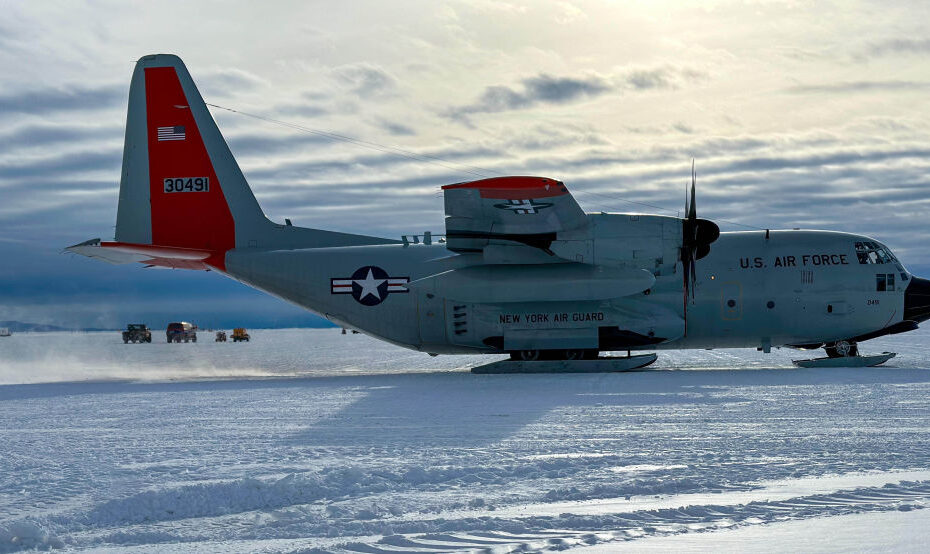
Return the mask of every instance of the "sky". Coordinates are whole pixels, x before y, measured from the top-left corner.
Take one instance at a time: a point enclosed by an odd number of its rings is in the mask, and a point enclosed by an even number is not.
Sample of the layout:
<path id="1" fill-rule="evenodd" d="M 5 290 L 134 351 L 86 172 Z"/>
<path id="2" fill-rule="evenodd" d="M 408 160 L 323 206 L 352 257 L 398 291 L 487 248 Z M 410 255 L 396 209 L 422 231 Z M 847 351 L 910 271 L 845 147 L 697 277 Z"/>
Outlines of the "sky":
<path id="1" fill-rule="evenodd" d="M 723 230 L 794 227 L 848 231 L 870 235 L 890 246 L 913 273 L 930 276 L 930 35 L 928 2 L 676 1 L 521 1 L 183 2 L 0 2 L 0 218 L 0 318 L 83 327 L 119 327 L 131 320 L 158 326 L 180 318 L 209 326 L 287 326 L 319 323 L 313 314 L 213 273 L 112 266 L 61 252 L 62 248 L 93 237 L 113 238 L 128 88 L 135 59 L 150 53 L 175 53 L 184 60 L 207 102 L 285 123 L 277 124 L 217 108 L 212 112 L 268 217 L 276 221 L 290 218 L 296 225 L 391 237 L 444 229 L 441 185 L 501 174 L 541 175 L 564 181 L 585 210 L 677 214 L 683 208 L 692 157 L 697 161 L 699 216 L 717 221 Z M 327 132 L 354 140 L 333 140 Z"/>

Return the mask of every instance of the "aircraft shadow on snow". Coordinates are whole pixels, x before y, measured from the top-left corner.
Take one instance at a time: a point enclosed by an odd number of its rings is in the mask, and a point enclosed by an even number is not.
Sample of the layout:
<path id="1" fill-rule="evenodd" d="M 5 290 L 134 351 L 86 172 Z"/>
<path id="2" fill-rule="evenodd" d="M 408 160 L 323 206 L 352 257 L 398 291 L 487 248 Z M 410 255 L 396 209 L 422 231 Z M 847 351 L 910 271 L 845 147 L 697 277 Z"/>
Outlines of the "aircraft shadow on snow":
<path id="1" fill-rule="evenodd" d="M 306 445 L 351 446 L 363 435 L 370 446 L 407 446 L 444 444 L 475 446 L 493 444 L 509 437 L 560 408 L 598 407 L 622 414 L 625 408 L 667 405 L 715 405 L 748 401 L 738 393 L 740 387 L 765 387 L 871 384 L 930 383 L 930 372 L 923 370 L 896 370 L 870 368 L 863 371 L 741 370 L 653 371 L 622 374 L 526 375 L 476 375 L 457 373 L 410 374 L 369 377 L 365 379 L 364 396 L 299 431 L 287 440 Z M 335 378 L 349 384 L 354 378 Z"/>
<path id="2" fill-rule="evenodd" d="M 155 394 L 252 391 L 274 401 L 276 390 L 289 393 L 305 388 L 309 395 L 344 394 L 348 389 L 362 396 L 319 419 L 318 411 L 307 417 L 308 425 L 284 440 L 296 445 L 350 446 L 362 436 L 373 446 L 415 446 L 419 444 L 480 445 L 502 441 L 560 408 L 598 407 L 615 409 L 619 415 L 628 407 L 671 405 L 715 405 L 747 401 L 738 393 L 742 387 L 764 387 L 903 384 L 930 383 L 930 371 L 920 369 L 864 368 L 848 369 L 789 370 L 781 369 L 657 371 L 627 373 L 555 375 L 477 375 L 461 372 L 340 376 L 334 377 L 143 383 L 124 381 L 68 382 L 0 386 L 0 402 L 82 395 Z"/>

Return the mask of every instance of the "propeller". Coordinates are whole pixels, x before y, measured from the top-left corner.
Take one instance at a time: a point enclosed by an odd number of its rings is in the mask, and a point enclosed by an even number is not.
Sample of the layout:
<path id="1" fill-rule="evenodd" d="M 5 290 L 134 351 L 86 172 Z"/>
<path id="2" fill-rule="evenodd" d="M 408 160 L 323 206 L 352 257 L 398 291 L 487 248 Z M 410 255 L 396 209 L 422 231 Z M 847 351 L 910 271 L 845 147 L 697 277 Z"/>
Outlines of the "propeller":
<path id="1" fill-rule="evenodd" d="M 694 159 L 692 165 L 690 195 L 690 201 L 686 190 L 686 205 L 687 213 L 686 218 L 682 220 L 683 235 L 681 251 L 685 296 L 694 299 L 694 286 L 696 279 L 696 261 L 706 256 L 710 251 L 710 245 L 719 237 L 720 231 L 718 226 L 712 221 L 698 218 L 696 211 L 696 175 Z"/>

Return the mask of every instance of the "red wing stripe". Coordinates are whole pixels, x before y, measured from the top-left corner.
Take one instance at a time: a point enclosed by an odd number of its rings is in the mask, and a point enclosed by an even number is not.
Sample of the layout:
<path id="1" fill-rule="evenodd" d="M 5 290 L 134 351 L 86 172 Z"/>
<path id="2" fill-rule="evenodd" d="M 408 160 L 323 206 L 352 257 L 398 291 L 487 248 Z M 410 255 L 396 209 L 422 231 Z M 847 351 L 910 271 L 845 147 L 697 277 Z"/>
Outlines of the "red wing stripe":
<path id="1" fill-rule="evenodd" d="M 528 199 L 554 197 L 568 194 L 568 190 L 561 182 L 551 179 L 540 177 L 516 176 L 509 176 L 505 177 L 498 177 L 457 184 L 443 186 L 442 190 L 463 189 L 479 189 L 481 198 L 500 199 Z"/>
<path id="2" fill-rule="evenodd" d="M 541 177 L 519 176 L 505 176 L 442 186 L 443 190 L 467 188 L 478 189 L 513 189 L 522 190 L 538 188 L 544 188 L 548 185 L 551 188 L 565 187 L 561 182 L 551 179 Z"/>

